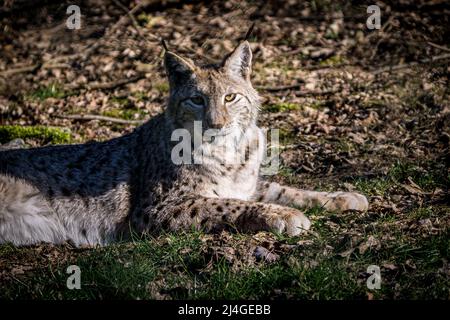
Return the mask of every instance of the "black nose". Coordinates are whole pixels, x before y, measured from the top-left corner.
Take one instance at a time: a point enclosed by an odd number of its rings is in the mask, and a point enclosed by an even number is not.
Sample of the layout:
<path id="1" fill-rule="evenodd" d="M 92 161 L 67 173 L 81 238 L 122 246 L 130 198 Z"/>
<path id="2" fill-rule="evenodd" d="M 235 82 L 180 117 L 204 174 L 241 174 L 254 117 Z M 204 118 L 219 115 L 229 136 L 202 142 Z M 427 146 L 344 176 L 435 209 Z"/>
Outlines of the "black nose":
<path id="1" fill-rule="evenodd" d="M 212 129 L 219 129 L 223 128 L 224 124 L 220 122 L 211 122 L 213 123 L 209 123 L 209 127 Z"/>

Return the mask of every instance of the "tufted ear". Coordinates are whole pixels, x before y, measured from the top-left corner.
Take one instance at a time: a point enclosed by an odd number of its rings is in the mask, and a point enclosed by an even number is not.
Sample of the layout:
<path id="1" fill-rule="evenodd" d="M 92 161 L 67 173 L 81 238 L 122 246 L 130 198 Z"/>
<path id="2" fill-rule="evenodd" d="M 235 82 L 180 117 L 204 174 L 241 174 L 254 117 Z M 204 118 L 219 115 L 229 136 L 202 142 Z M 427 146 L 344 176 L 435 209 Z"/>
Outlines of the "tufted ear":
<path id="1" fill-rule="evenodd" d="M 225 71 L 232 75 L 242 77 L 249 81 L 250 79 L 251 68 L 252 54 L 248 41 L 244 41 L 228 56 L 225 59 L 223 63 L 223 67 Z"/>
<path id="2" fill-rule="evenodd" d="M 195 70 L 196 68 L 192 61 L 183 58 L 167 50 L 164 57 L 164 62 L 170 85 L 172 88 L 177 86 L 181 84 L 185 84 L 187 81 L 195 76 Z"/>

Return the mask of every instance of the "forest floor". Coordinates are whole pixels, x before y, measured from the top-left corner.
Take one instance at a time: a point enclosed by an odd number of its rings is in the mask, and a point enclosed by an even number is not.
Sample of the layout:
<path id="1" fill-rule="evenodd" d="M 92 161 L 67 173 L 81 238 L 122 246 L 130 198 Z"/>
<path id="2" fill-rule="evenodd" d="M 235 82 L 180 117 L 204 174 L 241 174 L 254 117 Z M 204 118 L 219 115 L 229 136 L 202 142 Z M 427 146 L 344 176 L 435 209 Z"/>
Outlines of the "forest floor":
<path id="1" fill-rule="evenodd" d="M 350 1 L 290 1 L 283 5 L 268 1 L 229 1 L 205 2 L 159 1 L 135 11 L 132 20 L 126 12 L 136 5 L 132 2 L 86 0 L 81 3 L 82 23 L 80 30 L 67 29 L 65 23 L 68 2 L 0 13 L 0 144 L 12 143 L 31 147 L 60 143 L 78 143 L 110 139 L 131 131 L 138 123 L 75 119 L 81 115 L 105 116 L 125 120 L 145 120 L 161 112 L 167 99 L 168 87 L 162 64 L 162 47 L 159 40 L 162 36 L 173 51 L 204 62 L 217 61 L 243 38 L 250 24 L 256 22 L 250 41 L 254 53 L 252 81 L 263 98 L 260 126 L 280 129 L 282 166 L 277 174 L 267 178 L 293 186 L 318 190 L 355 190 L 367 195 L 370 205 L 368 212 L 329 213 L 319 208 L 306 211 L 313 223 L 310 233 L 292 238 L 263 232 L 252 235 L 226 233 L 210 235 L 197 232 L 158 235 L 153 238 L 138 239 L 101 248 L 75 248 L 69 244 L 55 246 L 47 244 L 20 248 L 9 245 L 0 245 L 0 298 L 15 299 L 202 299 L 239 299 L 450 299 L 450 196 L 449 146 L 450 136 L 450 7 L 446 1 L 398 1 L 389 5 L 378 0 L 381 10 L 381 29 L 368 30 L 366 4 L 352 5 Z M 73 263 L 81 268 L 81 290 L 68 290 L 66 268 Z M 366 284 L 372 265 L 380 267 L 381 285 L 379 289 L 369 289 Z"/>

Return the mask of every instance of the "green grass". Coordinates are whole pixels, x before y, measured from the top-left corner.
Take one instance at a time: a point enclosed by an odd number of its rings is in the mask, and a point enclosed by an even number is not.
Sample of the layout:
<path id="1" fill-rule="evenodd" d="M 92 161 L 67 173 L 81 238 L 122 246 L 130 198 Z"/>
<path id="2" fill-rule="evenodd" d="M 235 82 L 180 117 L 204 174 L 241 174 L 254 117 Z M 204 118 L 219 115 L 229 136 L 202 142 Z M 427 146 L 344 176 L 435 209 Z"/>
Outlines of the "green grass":
<path id="1" fill-rule="evenodd" d="M 31 139 L 36 140 L 43 144 L 63 144 L 71 142 L 71 136 L 70 132 L 65 129 L 61 128 L 40 126 L 28 126 L 8 125 L 0 126 L 0 143 L 6 143 L 14 139 L 20 138 L 25 140 L 26 139 Z"/>
<path id="2" fill-rule="evenodd" d="M 40 101 L 44 100 L 48 98 L 53 98 L 60 99 L 65 97 L 69 95 L 71 93 L 66 92 L 62 86 L 57 83 L 53 83 L 47 86 L 42 86 L 40 87 L 36 90 L 28 95 L 27 96 L 33 100 L 40 100 Z"/>
<path id="3" fill-rule="evenodd" d="M 441 188 L 445 190 L 450 184 L 450 180 L 447 174 L 444 166 L 434 166 L 431 164 L 416 164 L 404 162 L 398 162 L 392 166 L 387 175 L 382 177 L 369 179 L 356 179 L 354 182 L 357 190 L 367 195 L 371 195 L 385 196 L 391 187 L 402 184 L 411 184 L 410 180 L 419 186 L 423 191 L 428 192 L 435 190 L 435 188 Z"/>
<path id="4" fill-rule="evenodd" d="M 202 233 L 170 234 L 159 238 L 138 240 L 132 243 L 124 243 L 103 248 L 87 250 L 75 260 L 44 265 L 27 277 L 19 277 L 2 284 L 1 298 L 73 299 L 148 299 L 166 297 L 177 299 L 254 299 L 277 298 L 314 299 L 364 299 L 368 290 L 365 284 L 368 275 L 363 275 L 370 264 L 382 266 L 386 263 L 394 264 L 399 271 L 395 272 L 382 268 L 382 287 L 380 291 L 372 290 L 376 296 L 392 297 L 397 294 L 404 298 L 448 298 L 449 282 L 444 275 L 436 272 L 442 265 L 442 259 L 448 259 L 449 253 L 448 233 L 430 237 L 420 242 L 390 243 L 381 251 L 368 250 L 363 255 L 356 251 L 346 259 L 337 254 L 341 249 L 335 242 L 335 234 L 330 231 L 321 234 L 326 241 L 315 240 L 312 248 L 300 248 L 282 256 L 273 264 L 259 263 L 238 269 L 224 258 L 214 259 L 213 255 L 205 253 L 202 246 Z M 81 269 L 81 290 L 69 290 L 66 286 L 67 277 L 66 268 L 74 263 Z M 16 249 L 6 245 L 0 247 L 0 258 L 4 259 L 30 249 Z M 413 261 L 417 270 L 404 268 L 408 261 Z M 330 245 L 336 249 L 327 254 L 322 254 L 325 247 Z M 249 236 L 233 235 L 234 240 Z"/>
<path id="5" fill-rule="evenodd" d="M 446 174 L 446 168 L 443 166 L 433 166 L 430 164 L 417 165 L 419 164 L 405 163 L 399 162 L 390 170 L 389 175 L 396 181 L 402 183 L 406 182 L 408 178 L 409 178 L 421 188 L 426 191 L 431 191 L 438 187 L 443 188 L 450 185 L 450 180 L 448 174 Z"/>

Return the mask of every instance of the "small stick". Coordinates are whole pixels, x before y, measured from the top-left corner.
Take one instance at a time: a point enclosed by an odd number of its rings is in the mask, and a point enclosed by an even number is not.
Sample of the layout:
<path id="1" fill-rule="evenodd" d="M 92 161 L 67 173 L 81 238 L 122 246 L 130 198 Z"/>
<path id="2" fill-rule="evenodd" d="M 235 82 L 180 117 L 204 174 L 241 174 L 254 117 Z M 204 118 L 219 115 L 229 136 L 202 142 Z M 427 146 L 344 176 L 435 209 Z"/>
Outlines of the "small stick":
<path id="1" fill-rule="evenodd" d="M 141 124 L 145 122 L 145 120 L 129 120 L 111 117 L 106 116 L 96 115 L 87 114 L 85 115 L 58 115 L 57 117 L 66 119 L 79 120 L 85 120 L 89 121 L 94 120 L 104 121 L 122 124 Z"/>
<path id="2" fill-rule="evenodd" d="M 434 43 L 432 42 L 426 42 L 430 45 L 441 50 L 445 51 L 450 52 L 450 48 L 445 47 Z"/>
<path id="3" fill-rule="evenodd" d="M 397 66 L 390 66 L 378 69 L 372 71 L 372 74 L 377 75 L 384 72 L 388 72 L 397 70 L 402 69 L 408 68 L 422 64 L 433 62 L 450 58 L 450 54 L 442 54 L 444 55 L 434 56 L 430 58 L 421 59 L 421 60 L 409 63 L 396 65 Z"/>
<path id="4" fill-rule="evenodd" d="M 69 90 L 83 89 L 92 90 L 110 90 L 139 80 L 145 78 L 145 74 L 139 74 L 135 76 L 130 78 L 122 79 L 119 80 L 106 83 L 96 83 L 76 85 L 69 85 L 65 87 Z"/>
<path id="5" fill-rule="evenodd" d="M 294 93 L 296 97 L 313 96 L 320 96 L 332 94 L 336 93 L 340 90 L 333 89 L 331 90 L 312 91 L 295 91 Z"/>
<path id="6" fill-rule="evenodd" d="M 282 91 L 287 90 L 298 89 L 301 87 L 302 83 L 297 83 L 292 85 L 278 86 L 255 86 L 255 88 L 259 90 L 271 92 Z"/>
<path id="7" fill-rule="evenodd" d="M 15 68 L 5 70 L 0 72 L 0 77 L 6 77 L 12 75 L 21 73 L 34 72 L 39 69 L 51 69 L 66 68 L 70 68 L 70 64 L 58 63 L 51 63 L 47 62 L 43 64 L 36 64 L 34 65 Z"/>

